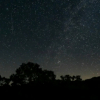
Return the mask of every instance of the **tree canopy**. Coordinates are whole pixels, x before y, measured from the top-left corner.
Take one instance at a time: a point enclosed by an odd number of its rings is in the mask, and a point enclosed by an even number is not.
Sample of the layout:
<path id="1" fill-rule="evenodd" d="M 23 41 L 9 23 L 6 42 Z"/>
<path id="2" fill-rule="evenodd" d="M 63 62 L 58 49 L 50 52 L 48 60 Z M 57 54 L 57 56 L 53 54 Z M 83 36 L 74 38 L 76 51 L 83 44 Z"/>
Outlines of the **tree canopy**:
<path id="1" fill-rule="evenodd" d="M 11 75 L 10 78 L 12 82 L 13 85 L 19 85 L 26 84 L 34 82 L 39 82 L 43 83 L 48 81 L 52 81 L 55 80 L 56 74 L 55 76 L 53 71 L 43 70 L 41 70 L 43 69 L 39 67 L 41 66 L 36 63 L 28 62 L 29 63 L 24 64 L 26 63 L 22 63 L 22 65 L 20 65 L 20 66 L 17 70 L 16 68 L 16 73 Z"/>

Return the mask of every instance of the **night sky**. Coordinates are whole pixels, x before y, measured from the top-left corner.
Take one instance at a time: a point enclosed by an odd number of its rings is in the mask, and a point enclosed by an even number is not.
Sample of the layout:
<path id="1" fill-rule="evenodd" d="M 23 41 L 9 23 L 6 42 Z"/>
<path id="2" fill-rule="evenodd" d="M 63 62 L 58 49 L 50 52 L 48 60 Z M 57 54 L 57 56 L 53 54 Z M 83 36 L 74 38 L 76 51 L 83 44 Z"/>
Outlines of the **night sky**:
<path id="1" fill-rule="evenodd" d="M 82 79 L 85 79 L 90 78 L 96 76 L 100 76 L 100 0 L 0 0 L 0 75 L 3 76 L 8 77 L 13 73 L 14 73 L 17 68 L 23 63 L 31 62 L 36 63 L 38 63 L 42 69 L 52 70 L 57 76 L 58 79 L 60 75 L 70 74 L 68 75 L 81 75 Z"/>

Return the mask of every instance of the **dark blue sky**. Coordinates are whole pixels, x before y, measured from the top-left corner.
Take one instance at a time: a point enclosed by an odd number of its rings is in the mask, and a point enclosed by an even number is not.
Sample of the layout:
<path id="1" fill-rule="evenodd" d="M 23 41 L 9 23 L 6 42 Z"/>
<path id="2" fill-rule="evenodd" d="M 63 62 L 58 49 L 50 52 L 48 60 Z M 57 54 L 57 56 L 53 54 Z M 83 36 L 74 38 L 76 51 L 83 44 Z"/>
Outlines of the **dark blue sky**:
<path id="1" fill-rule="evenodd" d="M 84 79 L 89 78 L 100 75 L 100 20 L 100 1 L 98 0 L 43 0 L 0 0 L 0 73 L 2 76 L 9 77 L 22 63 L 26 63 L 30 61 L 34 63 L 38 63 L 43 69 L 53 70 L 57 76 L 58 79 L 60 75 L 70 74 L 68 75 L 80 75 Z"/>

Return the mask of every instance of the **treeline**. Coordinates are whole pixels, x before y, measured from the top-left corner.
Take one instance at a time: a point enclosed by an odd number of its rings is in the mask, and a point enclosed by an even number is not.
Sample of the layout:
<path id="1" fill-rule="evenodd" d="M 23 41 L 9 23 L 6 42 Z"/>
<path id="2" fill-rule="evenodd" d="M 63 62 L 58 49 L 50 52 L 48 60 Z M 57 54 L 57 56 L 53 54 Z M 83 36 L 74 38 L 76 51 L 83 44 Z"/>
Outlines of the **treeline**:
<path id="1" fill-rule="evenodd" d="M 44 70 L 41 68 L 39 67 L 41 66 L 36 63 L 29 62 L 27 63 L 22 63 L 19 68 L 15 70 L 15 74 L 11 74 L 9 78 L 2 77 L 0 74 L 0 86 L 8 86 L 6 85 L 13 86 L 18 86 L 27 85 L 31 85 L 36 83 L 37 84 L 41 84 L 54 83 L 59 82 L 57 83 L 61 82 L 59 83 L 64 82 L 81 82 L 83 81 L 80 75 L 76 75 L 75 77 L 75 75 L 71 76 L 66 74 L 67 75 L 62 75 L 61 74 L 60 79 L 56 79 L 56 76 L 53 71 L 49 70 Z M 93 78 L 85 80 L 86 81 L 88 82 L 92 80 L 93 81 L 99 81 L 100 79 L 100 77 L 93 77 Z"/>
<path id="2" fill-rule="evenodd" d="M 67 93 L 67 98 L 74 99 L 76 98 L 72 96 L 70 98 L 70 94 L 76 94 L 80 95 L 81 98 L 79 98 L 80 99 L 87 99 L 91 97 L 92 96 L 96 98 L 98 98 L 97 92 L 93 92 L 93 89 L 97 90 L 96 91 L 100 89 L 100 77 L 94 77 L 90 79 L 86 80 L 83 81 L 80 75 L 73 76 L 67 75 L 62 76 L 61 74 L 60 79 L 56 79 L 56 76 L 53 71 L 49 70 L 44 70 L 36 63 L 29 62 L 27 63 L 22 63 L 18 69 L 16 69 L 15 74 L 11 74 L 9 78 L 1 77 L 0 75 L 0 91 L 1 97 L 5 95 L 8 95 L 5 97 L 11 97 L 12 95 L 19 99 L 20 98 L 24 98 L 22 97 L 29 98 L 35 98 L 37 99 L 42 93 L 43 98 L 49 99 L 45 97 L 45 95 L 49 97 L 49 98 L 54 96 L 62 99 L 63 97 L 61 96 Z M 84 93 L 88 92 L 92 94 L 90 95 L 84 95 L 84 98 L 81 92 L 83 92 L 84 90 Z M 94 100 L 98 100 L 100 99 L 96 99 Z M 57 93 L 58 95 L 54 94 Z M 77 100 L 79 99 L 77 97 Z"/>
<path id="3" fill-rule="evenodd" d="M 56 81 L 60 81 L 64 82 L 65 80 L 65 82 L 69 81 L 67 82 L 72 81 L 82 81 L 81 77 L 80 76 L 80 75 L 73 76 L 67 75 L 63 76 L 62 74 L 60 77 L 62 79 L 57 80 L 59 79 L 56 79 L 56 76 L 53 71 L 49 70 L 44 70 L 41 68 L 39 67 L 41 66 L 36 63 L 29 62 L 27 63 L 22 63 L 18 69 L 16 69 L 15 74 L 11 74 L 9 78 L 1 77 L 1 74 L 0 77 L 0 86 L 8 86 L 6 85 L 13 86 L 18 86 L 27 85 L 31 85 L 35 83 L 38 84 L 43 84 L 52 83 Z"/>

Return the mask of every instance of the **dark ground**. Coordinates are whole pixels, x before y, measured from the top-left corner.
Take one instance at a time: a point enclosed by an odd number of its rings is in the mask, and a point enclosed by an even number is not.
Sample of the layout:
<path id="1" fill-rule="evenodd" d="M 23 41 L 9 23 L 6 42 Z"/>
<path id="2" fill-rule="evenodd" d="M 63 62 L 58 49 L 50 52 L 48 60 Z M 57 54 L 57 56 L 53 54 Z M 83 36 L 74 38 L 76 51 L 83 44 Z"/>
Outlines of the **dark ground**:
<path id="1" fill-rule="evenodd" d="M 24 86 L 8 87 L 10 86 L 5 87 L 1 87 L 0 90 L 0 97 L 2 97 L 6 99 L 10 98 L 11 99 L 24 99 L 39 100 L 41 99 L 46 100 L 50 99 L 55 100 L 55 99 L 57 100 L 58 99 L 63 100 L 67 99 L 65 100 L 100 100 L 100 96 L 99 91 L 100 91 L 99 82 L 97 85 L 95 82 L 95 84 L 87 82 L 87 83 L 80 82 L 78 83 L 69 83 L 65 85 L 64 84 L 62 85 L 54 85 L 50 84 L 48 85 L 28 86 Z"/>

